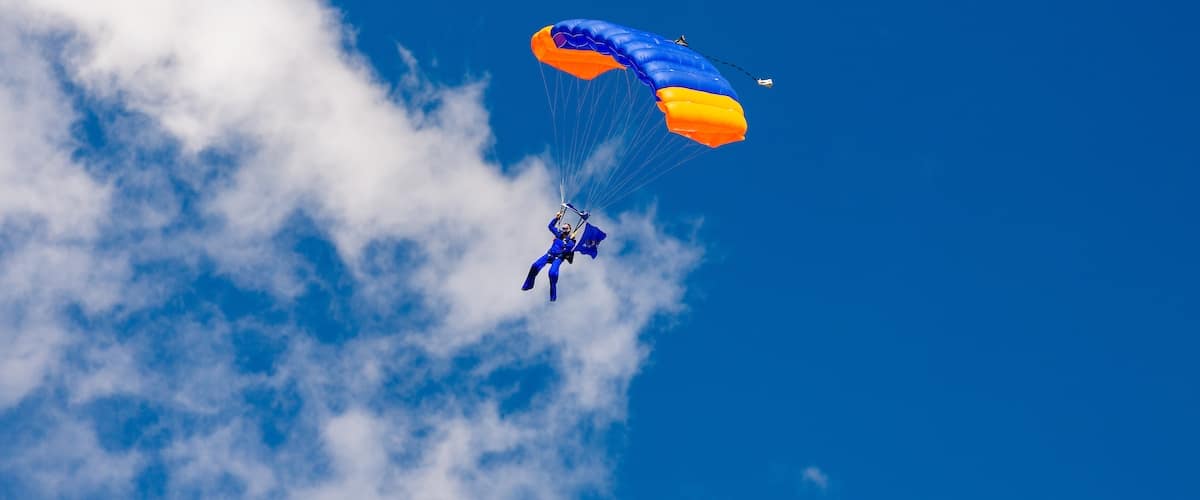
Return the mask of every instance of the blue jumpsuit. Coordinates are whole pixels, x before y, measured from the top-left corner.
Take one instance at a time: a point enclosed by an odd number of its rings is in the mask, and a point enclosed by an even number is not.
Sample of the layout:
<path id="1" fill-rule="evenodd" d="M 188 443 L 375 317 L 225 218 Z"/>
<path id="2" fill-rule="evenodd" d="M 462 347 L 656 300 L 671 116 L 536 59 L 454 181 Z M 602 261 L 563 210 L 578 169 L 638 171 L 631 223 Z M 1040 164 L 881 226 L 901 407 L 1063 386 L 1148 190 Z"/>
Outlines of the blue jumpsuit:
<path id="1" fill-rule="evenodd" d="M 551 266 L 549 270 L 550 286 L 550 301 L 556 301 L 556 287 L 561 263 L 574 248 L 576 241 L 567 233 L 560 234 L 555 225 L 560 219 L 556 217 L 550 221 L 548 228 L 555 238 L 548 252 L 533 263 L 521 290 L 532 290 L 537 274 L 548 262 Z"/>

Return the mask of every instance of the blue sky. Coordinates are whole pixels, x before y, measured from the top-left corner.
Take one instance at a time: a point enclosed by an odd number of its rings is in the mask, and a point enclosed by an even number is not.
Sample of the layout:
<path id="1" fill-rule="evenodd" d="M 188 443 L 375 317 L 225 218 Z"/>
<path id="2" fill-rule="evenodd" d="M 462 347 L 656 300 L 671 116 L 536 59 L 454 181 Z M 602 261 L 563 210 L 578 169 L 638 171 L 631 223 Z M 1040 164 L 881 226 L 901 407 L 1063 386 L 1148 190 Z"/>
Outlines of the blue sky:
<path id="1" fill-rule="evenodd" d="M 630 420 L 619 441 L 618 493 L 627 498 L 785 498 L 822 496 L 798 481 L 799 471 L 814 464 L 832 477 L 828 495 L 837 498 L 1190 498 L 1200 494 L 1189 477 L 1200 435 L 1190 423 L 1200 420 L 1196 332 L 1200 332 L 1195 189 L 1199 182 L 1195 118 L 1200 107 L 1195 68 L 1185 63 L 1196 38 L 1184 20 L 1197 12 L 1180 4 L 907 2 L 759 5 L 730 9 L 727 3 L 695 2 L 671 11 L 635 3 L 588 7 L 546 3 L 515 9 L 492 4 L 433 7 L 416 15 L 380 14 L 368 1 L 344 4 L 362 48 L 384 62 L 393 40 L 432 60 L 444 79 L 486 72 L 500 156 L 524 154 L 542 144 L 523 113 L 542 99 L 521 35 L 561 17 L 605 18 L 668 34 L 687 33 L 692 43 L 773 76 L 779 85 L 766 92 L 737 79 L 751 126 L 746 142 L 703 157 L 650 188 L 664 219 L 701 217 L 708 260 L 689 278 L 689 311 L 676 329 L 650 335 L 655 351 L 631 388 Z M 469 25 L 475 37 L 443 28 Z"/>
<path id="2" fill-rule="evenodd" d="M 691 2 L 684 6 L 457 3 L 406 5 L 350 0 L 333 3 L 352 42 L 315 29 L 308 9 L 281 7 L 229 15 L 262 22 L 223 26 L 238 39 L 268 41 L 292 34 L 317 50 L 309 71 L 285 62 L 292 45 L 256 47 L 243 65 L 225 67 L 201 29 L 161 33 L 138 22 L 163 13 L 95 14 L 58 6 L 12 7 L 38 28 L 1 24 L 0 61 L 29 70 L 2 88 L 4 98 L 37 88 L 62 88 L 8 109 L 43 135 L 8 134 L 22 155 L 46 153 L 43 171 L 73 187 L 51 191 L 66 204 L 0 205 L 0 261 L 5 340 L 17 348 L 0 371 L 0 454 L 22 459 L 0 460 L 0 496 L 128 496 L 473 497 L 483 492 L 508 497 L 945 499 L 1074 498 L 1196 499 L 1200 410 L 1200 265 L 1197 124 L 1200 109 L 1192 6 L 1085 2 L 982 4 L 938 2 L 767 5 Z M 543 226 L 557 201 L 531 157 L 547 145 L 546 99 L 527 37 L 545 24 L 572 17 L 599 18 L 675 36 L 776 79 L 770 91 L 735 78 L 750 125 L 747 139 L 696 159 L 603 215 L 614 238 L 607 261 L 567 267 L 557 310 L 514 288 L 545 239 Z M 443 259 L 443 246 L 462 248 L 466 241 L 448 227 L 482 226 L 477 241 L 499 242 L 496 255 Z M 44 188 L 14 173 L 27 157 L 0 151 L 13 198 Z M 220 72 L 304 83 L 258 95 L 254 77 L 225 89 Z M 77 32 L 100 56 L 64 52 L 54 30 Z M 563 310 L 613 318 L 598 332 L 582 333 Z M 56 491 L 47 480 L 68 472 L 80 479 Z M 108 42 L 99 33 L 112 28 L 140 36 Z M 30 13 L 44 9 L 66 20 L 56 25 Z M 57 265 L 69 278 L 36 271 Z"/>

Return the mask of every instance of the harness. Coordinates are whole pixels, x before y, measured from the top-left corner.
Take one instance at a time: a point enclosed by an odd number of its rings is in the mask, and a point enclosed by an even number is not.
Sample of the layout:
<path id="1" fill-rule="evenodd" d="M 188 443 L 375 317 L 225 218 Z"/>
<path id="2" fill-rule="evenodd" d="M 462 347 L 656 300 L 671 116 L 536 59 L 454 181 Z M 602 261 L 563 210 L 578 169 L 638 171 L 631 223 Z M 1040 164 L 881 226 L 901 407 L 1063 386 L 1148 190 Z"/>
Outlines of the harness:
<path id="1" fill-rule="evenodd" d="M 558 259 L 565 260 L 569 263 L 573 263 L 573 258 L 574 252 L 573 249 L 555 253 L 553 251 L 547 252 L 546 256 L 552 258 L 552 261 Z M 563 248 L 572 248 L 574 244 L 567 244 L 567 242 L 574 242 L 574 239 L 570 238 L 556 238 L 556 241 L 563 242 Z"/>

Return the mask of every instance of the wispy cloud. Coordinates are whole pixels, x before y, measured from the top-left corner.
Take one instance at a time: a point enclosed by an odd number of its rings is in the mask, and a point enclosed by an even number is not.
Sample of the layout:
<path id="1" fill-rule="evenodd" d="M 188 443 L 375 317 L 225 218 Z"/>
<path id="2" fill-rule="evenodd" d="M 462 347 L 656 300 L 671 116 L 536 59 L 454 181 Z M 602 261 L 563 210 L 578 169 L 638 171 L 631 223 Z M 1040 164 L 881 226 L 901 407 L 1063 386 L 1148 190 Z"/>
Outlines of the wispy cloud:
<path id="1" fill-rule="evenodd" d="M 187 2 L 0 0 L 0 200 L 0 400 L 0 466 L 0 484 L 46 496 L 161 489 L 162 494 L 259 497 L 555 498 L 605 488 L 608 469 L 602 429 L 623 419 L 628 385 L 647 353 L 638 335 L 655 316 L 682 310 L 683 280 L 701 257 L 697 245 L 662 232 L 652 213 L 627 213 L 603 222 L 612 236 L 604 258 L 567 268 L 559 305 L 516 290 L 523 271 L 544 247 L 544 200 L 555 200 L 546 166 L 531 158 L 507 174 L 483 155 L 493 139 L 480 81 L 447 88 L 420 76 L 414 55 L 401 51 L 413 72 L 394 89 L 381 82 L 361 56 L 348 51 L 340 14 L 316 2 L 287 0 Z M 103 149 L 80 138 L 84 133 L 103 135 Z M 87 131 L 81 121 L 85 111 L 97 118 Z"/>
<path id="2" fill-rule="evenodd" d="M 816 466 L 809 466 L 804 469 L 802 473 L 802 481 L 812 485 L 823 491 L 827 490 L 829 486 L 829 476 Z"/>

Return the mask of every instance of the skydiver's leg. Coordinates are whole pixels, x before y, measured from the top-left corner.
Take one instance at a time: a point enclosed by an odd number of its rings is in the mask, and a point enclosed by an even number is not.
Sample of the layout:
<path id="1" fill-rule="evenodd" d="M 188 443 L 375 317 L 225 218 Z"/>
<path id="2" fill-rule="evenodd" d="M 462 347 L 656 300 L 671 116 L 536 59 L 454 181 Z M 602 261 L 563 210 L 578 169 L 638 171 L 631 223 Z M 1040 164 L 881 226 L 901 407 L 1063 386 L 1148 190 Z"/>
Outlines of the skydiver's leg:
<path id="1" fill-rule="evenodd" d="M 533 288 L 535 279 L 541 268 L 547 264 L 549 260 L 549 256 L 544 254 L 544 255 L 533 263 L 530 269 L 526 279 L 522 287 L 522 290 L 529 290 Z"/>
<path id="2" fill-rule="evenodd" d="M 559 268 L 563 259 L 555 259 L 551 265 L 548 273 L 550 280 L 550 301 L 556 301 L 556 286 L 559 274 Z"/>

